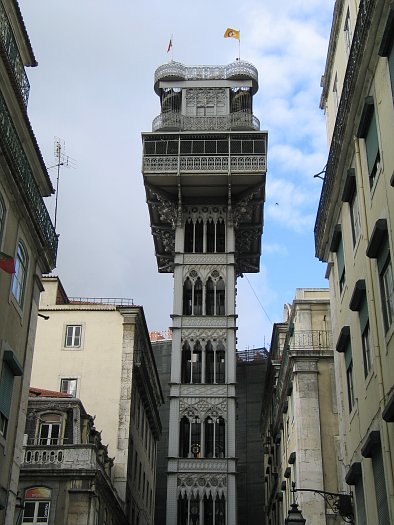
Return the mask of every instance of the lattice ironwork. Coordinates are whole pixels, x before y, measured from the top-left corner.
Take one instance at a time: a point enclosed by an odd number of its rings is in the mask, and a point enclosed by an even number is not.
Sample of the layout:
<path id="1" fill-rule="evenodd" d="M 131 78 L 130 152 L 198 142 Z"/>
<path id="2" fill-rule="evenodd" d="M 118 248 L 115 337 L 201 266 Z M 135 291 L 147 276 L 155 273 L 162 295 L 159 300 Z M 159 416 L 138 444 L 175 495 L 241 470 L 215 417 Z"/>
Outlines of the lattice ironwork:
<path id="1" fill-rule="evenodd" d="M 228 130 L 240 128 L 249 128 L 255 130 L 260 130 L 260 122 L 258 118 L 247 112 L 238 112 L 223 116 L 185 116 L 175 112 L 167 112 L 159 115 L 153 120 L 152 127 L 153 132 L 163 129 L 169 128 L 184 131 L 191 131 Z"/>
<path id="2" fill-rule="evenodd" d="M 0 44 L 9 63 L 15 81 L 19 88 L 24 105 L 27 106 L 29 96 L 30 86 L 21 56 L 20 55 L 16 41 L 9 21 L 2 2 L 0 0 Z"/>
<path id="3" fill-rule="evenodd" d="M 49 265 L 52 270 L 56 264 L 58 240 L 56 233 L 36 182 L 31 168 L 22 146 L 8 110 L 4 99 L 0 93 L 0 143 L 9 164 L 12 168 L 12 172 L 19 187 L 28 209 L 36 224 L 41 235 L 44 245 L 44 251 Z"/>
<path id="4" fill-rule="evenodd" d="M 143 159 L 143 169 L 144 173 L 155 172 L 165 173 L 178 171 L 178 158 L 180 171 L 189 172 L 199 171 L 228 172 L 229 156 L 145 156 Z M 266 172 L 266 156 L 253 155 L 251 156 L 230 156 L 231 172 Z"/>
<path id="5" fill-rule="evenodd" d="M 360 68 L 367 38 L 368 31 L 371 21 L 373 9 L 375 5 L 376 0 L 360 0 L 359 9 L 349 57 L 346 71 L 344 79 L 342 92 L 330 148 L 327 166 L 322 189 L 314 231 L 315 237 L 315 247 L 316 255 L 320 260 L 324 260 L 324 246 L 323 239 L 327 221 L 328 213 L 332 200 L 332 195 L 335 182 L 337 175 L 337 170 L 343 146 L 343 140 L 348 120 L 349 110 L 352 103 L 357 78 Z"/>

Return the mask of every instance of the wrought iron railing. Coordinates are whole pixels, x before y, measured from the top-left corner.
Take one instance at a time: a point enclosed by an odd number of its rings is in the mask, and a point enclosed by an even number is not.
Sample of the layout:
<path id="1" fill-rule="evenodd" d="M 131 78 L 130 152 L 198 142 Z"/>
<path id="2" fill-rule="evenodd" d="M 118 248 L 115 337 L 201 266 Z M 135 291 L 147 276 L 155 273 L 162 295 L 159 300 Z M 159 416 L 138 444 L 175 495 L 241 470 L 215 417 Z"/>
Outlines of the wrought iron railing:
<path id="1" fill-rule="evenodd" d="M 330 147 L 329 155 L 322 189 L 314 231 L 315 237 L 315 251 L 317 256 L 321 261 L 324 256 L 324 245 L 323 240 L 330 204 L 331 206 L 332 193 L 337 172 L 338 165 L 343 145 L 343 140 L 348 119 L 349 109 L 352 102 L 357 77 L 361 64 L 369 27 L 374 6 L 376 0 L 360 0 L 359 9 L 349 57 L 346 70 L 341 97 Z"/>
<path id="2" fill-rule="evenodd" d="M 256 130 L 260 130 L 260 122 L 255 116 L 247 112 L 242 112 L 232 113 L 228 115 L 220 116 L 186 116 L 175 112 L 161 113 L 153 120 L 152 127 L 153 132 L 163 129 L 169 128 L 183 131 L 187 131 L 191 130 L 196 131 L 223 130 L 227 130 L 244 128 Z"/>
<path id="3" fill-rule="evenodd" d="M 223 172 L 227 173 L 229 169 L 229 155 L 223 156 L 218 155 L 214 156 L 144 156 L 143 161 L 143 172 L 147 173 L 151 172 L 155 173 L 178 172 L 178 159 L 179 161 L 179 169 L 183 172 L 206 171 L 219 172 Z M 230 167 L 232 172 L 264 172 L 266 169 L 266 157 L 261 155 L 241 155 L 237 156 L 230 156 Z"/>
<path id="4" fill-rule="evenodd" d="M 21 57 L 18 48 L 9 20 L 1 0 L 0 1 L 0 44 L 8 61 L 15 80 L 18 86 L 25 106 L 27 106 L 30 88 L 29 82 L 26 74 L 24 65 Z"/>
<path id="5" fill-rule="evenodd" d="M 158 67 L 155 72 L 155 76 L 154 80 L 155 84 L 162 79 L 167 79 L 171 77 L 184 80 L 197 79 L 211 80 L 220 79 L 228 79 L 234 77 L 249 77 L 257 83 L 258 81 L 258 73 L 256 67 L 245 61 L 237 61 L 227 65 L 221 66 L 209 66 L 205 65 L 199 66 L 187 66 L 180 63 L 171 61 Z"/>
<path id="6" fill-rule="evenodd" d="M 37 225 L 43 241 L 45 254 L 49 265 L 52 270 L 55 267 L 56 261 L 58 238 L 36 182 L 28 160 L 24 151 L 13 123 L 4 99 L 0 92 L 0 142 L 3 152 L 6 156 L 9 163 L 12 167 L 12 171 L 30 213 Z"/>
<path id="7" fill-rule="evenodd" d="M 86 297 L 69 297 L 69 302 L 76 305 L 80 304 L 81 305 L 99 304 L 103 305 L 126 306 L 134 306 L 134 302 L 133 299 L 123 298 L 108 298 Z"/>

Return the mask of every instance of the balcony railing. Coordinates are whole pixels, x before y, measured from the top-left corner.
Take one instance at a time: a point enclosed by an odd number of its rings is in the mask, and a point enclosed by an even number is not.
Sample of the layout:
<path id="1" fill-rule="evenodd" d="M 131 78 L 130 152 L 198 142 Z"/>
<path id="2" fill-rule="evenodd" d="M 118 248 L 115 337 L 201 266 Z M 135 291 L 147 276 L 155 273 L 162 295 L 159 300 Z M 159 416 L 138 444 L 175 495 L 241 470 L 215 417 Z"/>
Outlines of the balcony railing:
<path id="1" fill-rule="evenodd" d="M 0 93 L 0 145 L 9 163 L 12 167 L 12 172 L 28 209 L 36 224 L 44 245 L 44 252 L 47 262 L 51 269 L 55 268 L 56 261 L 58 238 L 39 190 L 28 160 L 22 146 L 8 110 L 4 99 Z"/>
<path id="2" fill-rule="evenodd" d="M 84 444 L 86 445 L 75 445 L 57 446 L 53 445 L 45 446 L 28 446 L 24 447 L 24 451 L 22 465 L 23 468 L 33 468 L 50 469 L 55 468 L 63 470 L 68 469 L 77 469 L 77 470 L 98 468 L 99 465 L 96 452 L 94 445 Z"/>
<path id="3" fill-rule="evenodd" d="M 220 130 L 247 129 L 260 130 L 260 122 L 255 116 L 247 112 L 242 112 L 232 113 L 228 115 L 220 116 L 187 116 L 173 112 L 159 114 L 153 121 L 152 126 L 152 132 L 164 129 L 174 129 L 182 131 L 199 131 Z"/>
<path id="4" fill-rule="evenodd" d="M 257 91 L 258 74 L 257 69 L 250 63 L 243 61 L 238 61 L 222 66 L 209 66 L 205 65 L 199 66 L 187 66 L 177 62 L 172 61 L 158 67 L 155 72 L 155 76 L 154 80 L 155 84 L 161 80 L 171 78 L 186 80 L 210 80 L 248 77 L 254 81 Z"/>
<path id="5" fill-rule="evenodd" d="M 349 57 L 345 74 L 342 92 L 331 143 L 325 176 L 322 189 L 314 231 L 315 237 L 315 248 L 316 256 L 323 261 L 325 248 L 324 239 L 324 234 L 328 217 L 329 209 L 332 203 L 332 194 L 337 173 L 338 165 L 343 146 L 343 140 L 348 119 L 350 105 L 352 102 L 357 78 L 361 63 L 374 6 L 376 0 L 360 0 L 359 9 Z"/>
<path id="6" fill-rule="evenodd" d="M 181 172 L 194 172 L 199 171 L 228 173 L 229 167 L 229 155 L 223 156 L 218 155 L 214 156 L 144 156 L 143 161 L 143 173 L 178 173 L 178 166 Z M 266 157 L 261 155 L 242 155 L 238 156 L 230 156 L 230 171 L 240 173 L 245 172 L 247 173 L 266 172 Z"/>
<path id="7" fill-rule="evenodd" d="M 108 298 L 86 297 L 69 297 L 70 304 L 81 305 L 92 305 L 96 304 L 103 305 L 126 306 L 135 306 L 133 299 L 123 298 Z"/>
<path id="8" fill-rule="evenodd" d="M 18 47 L 9 21 L 2 2 L 0 0 L 0 44 L 8 61 L 15 80 L 19 88 L 24 105 L 27 106 L 30 88 L 29 82 L 27 77 L 22 59 L 19 53 Z"/>

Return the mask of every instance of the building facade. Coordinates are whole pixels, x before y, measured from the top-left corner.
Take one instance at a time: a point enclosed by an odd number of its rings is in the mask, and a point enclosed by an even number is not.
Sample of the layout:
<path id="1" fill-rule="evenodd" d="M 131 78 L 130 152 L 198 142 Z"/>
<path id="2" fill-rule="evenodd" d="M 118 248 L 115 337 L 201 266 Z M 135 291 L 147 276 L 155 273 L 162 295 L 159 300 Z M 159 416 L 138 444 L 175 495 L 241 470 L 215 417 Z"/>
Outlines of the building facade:
<path id="1" fill-rule="evenodd" d="M 41 288 L 41 275 L 50 271 L 55 266 L 57 247 L 57 237 L 42 198 L 54 192 L 29 120 L 27 109 L 29 93 L 29 82 L 24 67 L 37 65 L 17 1 L 13 0 L 0 0 L 0 262 L 0 491 L 0 524 L 13 525 L 19 468 L 21 454 L 39 299 Z"/>
<path id="2" fill-rule="evenodd" d="M 292 482 L 301 491 L 297 493 L 297 500 L 306 522 L 316 525 L 331 525 L 342 522 L 320 495 L 301 489 L 313 489 L 335 493 L 339 491 L 338 482 L 339 467 L 338 456 L 338 418 L 331 327 L 329 289 L 297 289 L 293 305 L 285 305 L 285 318 L 283 323 L 275 323 L 272 335 L 269 367 L 262 413 L 262 424 L 264 441 L 265 495 L 266 525 L 282 525 L 292 504 Z"/>
<path id="3" fill-rule="evenodd" d="M 330 285 L 332 317 L 340 426 L 342 477 L 354 492 L 358 523 L 386 525 L 394 522 L 394 494 L 393 473 L 394 451 L 394 299 L 392 261 L 394 214 L 394 151 L 392 145 L 394 130 L 393 94 L 394 90 L 394 15 L 392 2 L 385 0 L 340 1 L 336 0 L 320 105 L 326 112 L 330 151 L 315 226 L 316 256 L 327 264 L 327 275 Z"/>
<path id="4" fill-rule="evenodd" d="M 257 70 L 248 62 L 238 61 L 226 66 L 205 66 L 189 67 L 174 61 L 159 67 L 155 73 L 155 90 L 161 100 L 161 113 L 153 122 L 153 132 L 143 134 L 143 173 L 159 272 L 171 272 L 174 276 L 174 300 L 173 307 L 166 520 L 167 525 L 205 524 L 210 525 L 235 525 L 237 521 L 236 494 L 235 414 L 236 410 L 236 327 L 235 296 L 236 276 L 246 272 L 258 272 L 265 188 L 267 133 L 259 130 L 260 125 L 252 110 L 253 96 L 258 88 Z"/>
<path id="5" fill-rule="evenodd" d="M 17 523 L 26 524 L 37 523 L 51 525 L 126 525 L 126 518 L 121 501 L 113 487 L 111 479 L 111 471 L 115 462 L 108 456 L 108 447 L 102 444 L 101 435 L 94 426 L 94 418 L 87 414 L 80 400 L 60 392 L 31 388 L 29 398 L 19 487 L 20 509 L 21 516 Z"/>
<path id="6" fill-rule="evenodd" d="M 57 277 L 44 277 L 43 282 L 45 289 L 41 296 L 40 313 L 48 319 L 41 317 L 38 324 L 31 384 L 66 393 L 83 399 L 87 412 L 96 416 L 95 425 L 102 430 L 102 440 L 108 447 L 110 456 L 114 456 L 114 465 L 111 473 L 114 486 L 124 505 L 128 520 L 133 525 L 146 525 L 154 523 L 154 500 L 156 477 L 156 452 L 161 430 L 158 408 L 163 399 L 142 306 L 134 306 L 131 300 L 81 298 L 73 300 L 69 299 Z"/>

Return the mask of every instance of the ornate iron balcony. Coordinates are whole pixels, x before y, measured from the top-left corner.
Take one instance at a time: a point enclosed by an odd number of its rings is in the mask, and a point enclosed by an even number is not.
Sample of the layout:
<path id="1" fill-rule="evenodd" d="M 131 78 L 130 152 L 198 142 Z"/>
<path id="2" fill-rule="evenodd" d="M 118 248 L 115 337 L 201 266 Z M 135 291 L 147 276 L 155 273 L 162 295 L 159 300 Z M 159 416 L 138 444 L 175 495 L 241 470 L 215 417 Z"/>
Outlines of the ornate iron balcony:
<path id="1" fill-rule="evenodd" d="M 327 226 L 328 213 L 332 200 L 332 194 L 337 174 L 338 165 L 342 150 L 343 140 L 348 120 L 349 110 L 352 103 L 356 82 L 360 67 L 370 25 L 374 6 L 376 0 L 360 0 L 359 9 L 350 53 L 345 74 L 342 92 L 331 143 L 326 171 L 322 189 L 314 231 L 315 237 L 315 249 L 316 255 L 320 260 L 324 260 L 325 254 L 324 233 Z"/>
<path id="2" fill-rule="evenodd" d="M 15 80 L 19 88 L 24 105 L 27 106 L 30 87 L 23 62 L 19 52 L 17 44 L 9 21 L 2 2 L 0 0 L 0 46 L 8 61 Z"/>
<path id="3" fill-rule="evenodd" d="M 203 171 L 228 173 L 229 164 L 229 155 L 223 156 L 218 155 L 214 156 L 192 156 L 144 156 L 143 161 L 143 173 L 176 173 L 178 169 L 182 172 L 196 172 Z M 240 156 L 230 156 L 230 167 L 232 172 L 244 172 L 253 173 L 266 171 L 266 156 L 260 155 L 240 155 Z"/>
<path id="4" fill-rule="evenodd" d="M 157 83 L 161 80 L 212 80 L 238 78 L 243 78 L 247 77 L 253 81 L 253 88 L 254 94 L 257 90 L 258 84 L 258 73 L 256 68 L 251 64 L 245 61 L 237 61 L 224 66 L 209 66 L 205 65 L 199 66 L 186 66 L 177 62 L 172 61 L 158 67 L 155 72 L 155 76 L 154 80 L 155 86 L 155 91 L 158 92 Z"/>
<path id="5" fill-rule="evenodd" d="M 152 126 L 153 132 L 165 129 L 184 131 L 201 131 L 218 130 L 247 129 L 260 130 L 260 121 L 253 115 L 246 112 L 238 112 L 223 116 L 186 116 L 173 112 L 159 114 L 153 121 Z"/>
<path id="6" fill-rule="evenodd" d="M 44 247 L 44 252 L 47 262 L 51 269 L 55 267 L 56 261 L 58 238 L 43 200 L 34 177 L 31 167 L 21 144 L 4 100 L 0 93 L 0 142 L 1 148 L 9 164 L 12 168 L 12 173 L 19 188 L 22 196 L 41 236 Z"/>

